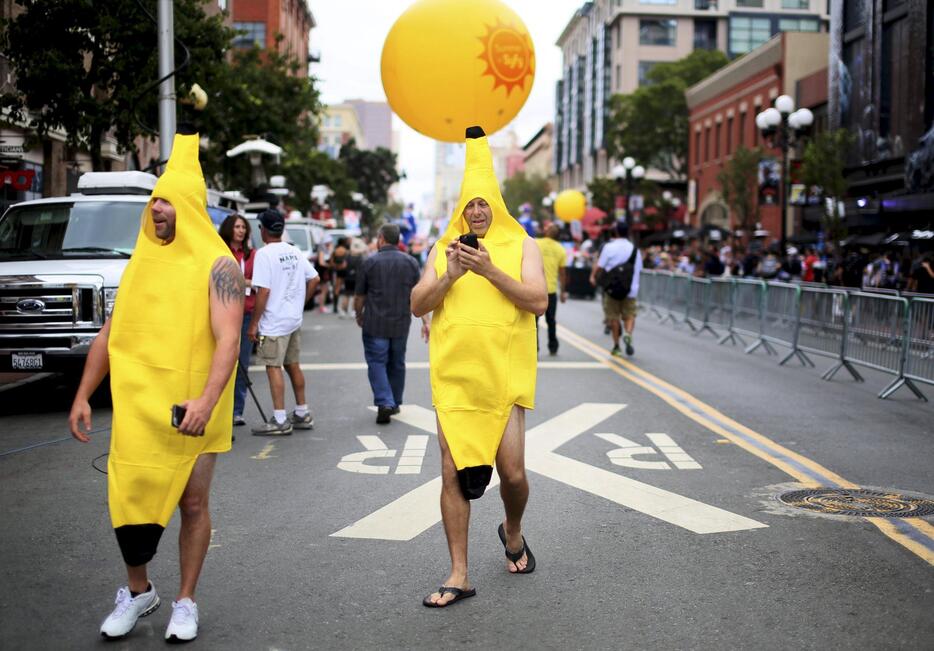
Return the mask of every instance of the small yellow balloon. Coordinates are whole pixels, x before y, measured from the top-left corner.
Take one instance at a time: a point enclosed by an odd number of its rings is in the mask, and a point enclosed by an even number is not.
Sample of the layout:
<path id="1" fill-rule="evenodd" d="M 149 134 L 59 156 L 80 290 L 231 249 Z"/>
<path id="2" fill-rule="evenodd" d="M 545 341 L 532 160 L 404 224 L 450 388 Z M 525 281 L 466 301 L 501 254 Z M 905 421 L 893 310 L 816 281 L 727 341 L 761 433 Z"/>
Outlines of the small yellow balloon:
<path id="1" fill-rule="evenodd" d="M 586 208 L 586 198 L 581 192 L 574 190 L 565 190 L 558 195 L 554 204 L 555 214 L 564 221 L 575 221 L 579 220 L 584 216 Z"/>
<path id="2" fill-rule="evenodd" d="M 517 14 L 497 0 L 419 0 L 400 16 L 386 37 L 381 58 L 381 77 L 387 99 L 394 112 L 412 128 L 429 137 L 448 142 L 463 142 L 467 126 L 481 126 L 489 136 L 510 122 L 523 106 L 532 88 L 535 70 L 534 47 L 527 29 Z"/>

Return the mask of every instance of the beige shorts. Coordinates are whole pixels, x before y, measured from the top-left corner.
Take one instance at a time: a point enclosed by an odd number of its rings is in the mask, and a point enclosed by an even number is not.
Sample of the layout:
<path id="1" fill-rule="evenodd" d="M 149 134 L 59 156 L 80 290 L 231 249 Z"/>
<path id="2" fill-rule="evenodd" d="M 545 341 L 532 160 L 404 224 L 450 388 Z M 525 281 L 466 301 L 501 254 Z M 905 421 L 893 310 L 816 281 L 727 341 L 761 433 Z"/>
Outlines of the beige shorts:
<path id="1" fill-rule="evenodd" d="M 286 364 L 298 363 L 300 358 L 301 339 L 300 328 L 288 335 L 276 336 L 261 336 L 257 351 L 257 360 L 259 364 L 269 367 L 280 367 Z"/>
<path id="2" fill-rule="evenodd" d="M 634 318 L 637 313 L 637 302 L 635 298 L 629 297 L 622 299 L 614 299 L 603 293 L 603 307 L 605 320 L 610 321 L 614 320 Z"/>

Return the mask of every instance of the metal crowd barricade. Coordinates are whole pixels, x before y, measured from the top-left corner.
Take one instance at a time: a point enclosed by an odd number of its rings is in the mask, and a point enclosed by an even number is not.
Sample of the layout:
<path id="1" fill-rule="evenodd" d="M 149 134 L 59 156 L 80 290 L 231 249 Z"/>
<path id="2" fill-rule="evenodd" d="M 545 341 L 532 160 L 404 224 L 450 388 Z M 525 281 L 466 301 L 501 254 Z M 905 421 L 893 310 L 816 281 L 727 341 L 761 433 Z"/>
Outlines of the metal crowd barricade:
<path id="1" fill-rule="evenodd" d="M 709 298 L 711 281 L 707 279 L 690 277 L 687 293 L 687 303 L 685 315 L 685 323 L 698 335 L 707 330 L 716 337 L 717 333 L 709 326 Z"/>
<path id="2" fill-rule="evenodd" d="M 879 394 L 879 398 L 886 398 L 902 385 L 904 379 L 908 301 L 903 298 L 878 293 L 850 292 L 844 361 L 896 375 L 896 379 Z"/>
<path id="3" fill-rule="evenodd" d="M 667 318 L 670 305 L 671 295 L 670 297 L 672 272 L 667 270 L 659 270 L 655 272 L 656 276 L 657 290 L 656 309 L 653 310 L 659 319 L 660 323 L 664 323 Z"/>
<path id="4" fill-rule="evenodd" d="M 863 378 L 846 358 L 847 317 L 849 308 L 847 291 L 837 289 L 824 289 L 811 286 L 801 288 L 800 299 L 798 338 L 798 348 L 809 353 L 835 358 L 838 362 L 821 376 L 826 380 L 831 380 L 840 368 L 845 368 L 857 382 L 862 382 Z"/>
<path id="5" fill-rule="evenodd" d="M 733 296 L 732 325 L 728 336 L 721 339 L 720 343 L 739 341 L 742 345 L 746 345 L 741 335 L 756 338 L 754 342 L 745 348 L 746 354 L 751 353 L 761 346 L 771 355 L 775 354 L 775 349 L 763 338 L 762 323 L 763 310 L 766 287 L 764 281 L 749 279 L 734 279 Z"/>
<path id="6" fill-rule="evenodd" d="M 908 387 L 921 400 L 928 401 L 914 382 L 934 384 L 934 298 L 912 298 L 908 306 L 907 332 L 903 370 L 895 381 L 879 395 L 883 398 L 887 398 L 903 385 Z"/>
<path id="7" fill-rule="evenodd" d="M 672 273 L 667 286 L 668 302 L 668 312 L 661 322 L 664 323 L 669 320 L 675 325 L 682 321 L 684 321 L 687 315 L 688 303 L 688 295 L 690 287 L 690 276 Z"/>
<path id="8" fill-rule="evenodd" d="M 664 316 L 658 309 L 663 304 L 664 296 L 664 277 L 659 275 L 660 272 L 653 270 L 641 270 L 639 280 L 639 303 L 645 303 L 652 312 L 660 319 Z"/>
<path id="9" fill-rule="evenodd" d="M 796 284 L 772 281 L 768 283 L 764 300 L 762 334 L 764 340 L 788 346 L 792 349 L 778 364 L 783 365 L 793 357 L 797 357 L 803 366 L 814 366 L 813 362 L 798 348 L 799 317 L 801 288 Z"/>
<path id="10" fill-rule="evenodd" d="M 720 344 L 727 340 L 732 340 L 735 344 L 735 336 L 731 333 L 733 325 L 733 306 L 734 284 L 733 280 L 729 278 L 710 278 L 708 306 L 708 322 L 713 333 L 713 326 L 721 327 L 728 333 L 718 340 Z"/>

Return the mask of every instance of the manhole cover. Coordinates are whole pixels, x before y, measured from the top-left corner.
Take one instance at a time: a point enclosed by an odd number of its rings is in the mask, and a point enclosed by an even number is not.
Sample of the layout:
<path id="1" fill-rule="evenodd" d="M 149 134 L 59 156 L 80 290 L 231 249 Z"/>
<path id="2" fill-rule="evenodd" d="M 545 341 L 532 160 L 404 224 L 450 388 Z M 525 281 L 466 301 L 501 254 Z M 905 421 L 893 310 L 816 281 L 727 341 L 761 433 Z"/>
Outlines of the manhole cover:
<path id="1" fill-rule="evenodd" d="M 920 517 L 934 514 L 934 500 L 919 498 L 891 493 L 860 489 L 826 489 L 808 489 L 792 491 L 779 496 L 780 501 L 791 506 L 827 514 L 872 517 Z"/>

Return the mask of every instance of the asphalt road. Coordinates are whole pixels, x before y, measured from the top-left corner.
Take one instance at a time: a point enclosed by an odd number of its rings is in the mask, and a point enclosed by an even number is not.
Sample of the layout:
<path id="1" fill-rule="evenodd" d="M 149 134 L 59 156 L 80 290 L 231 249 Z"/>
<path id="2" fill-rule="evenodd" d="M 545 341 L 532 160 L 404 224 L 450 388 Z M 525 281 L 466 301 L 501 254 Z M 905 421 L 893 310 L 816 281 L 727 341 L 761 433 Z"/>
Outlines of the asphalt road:
<path id="1" fill-rule="evenodd" d="M 597 301 L 572 301 L 557 308 L 562 340 L 558 356 L 541 358 L 536 409 L 528 415 L 527 459 L 532 490 L 524 532 L 539 566 L 531 576 L 508 575 L 496 531 L 503 511 L 495 488 L 474 505 L 470 535 L 471 580 L 479 595 L 445 610 L 426 610 L 420 601 L 447 576 L 447 551 L 437 508 L 438 453 L 432 422 L 426 346 L 412 327 L 405 408 L 390 426 L 376 426 L 356 324 L 327 314 L 307 313 L 302 354 L 316 429 L 280 439 L 255 438 L 239 427 L 233 450 L 219 460 L 212 495 L 214 537 L 199 587 L 200 634 L 192 649 L 433 649 L 460 646 L 537 649 L 934 649 L 934 518 L 885 520 L 815 514 L 779 503 L 776 496 L 791 489 L 833 484 L 934 495 L 934 408 L 903 391 L 887 402 L 874 397 L 888 378 L 868 371 L 863 385 L 842 378 L 824 383 L 818 369 L 778 367 L 775 358 L 749 354 L 640 315 L 633 360 L 609 362 Z M 109 411 L 104 400 L 94 411 L 95 436 L 89 445 L 63 439 L 73 384 L 53 376 L 0 393 L 0 647 L 11 649 L 160 648 L 178 579 L 175 517 L 151 566 L 151 577 L 165 604 L 122 641 L 105 644 L 96 633 L 125 577 L 107 513 L 106 477 L 91 466 L 109 447 Z M 265 410 L 271 409 L 264 373 L 251 373 Z M 246 416 L 259 422 L 254 404 Z"/>

